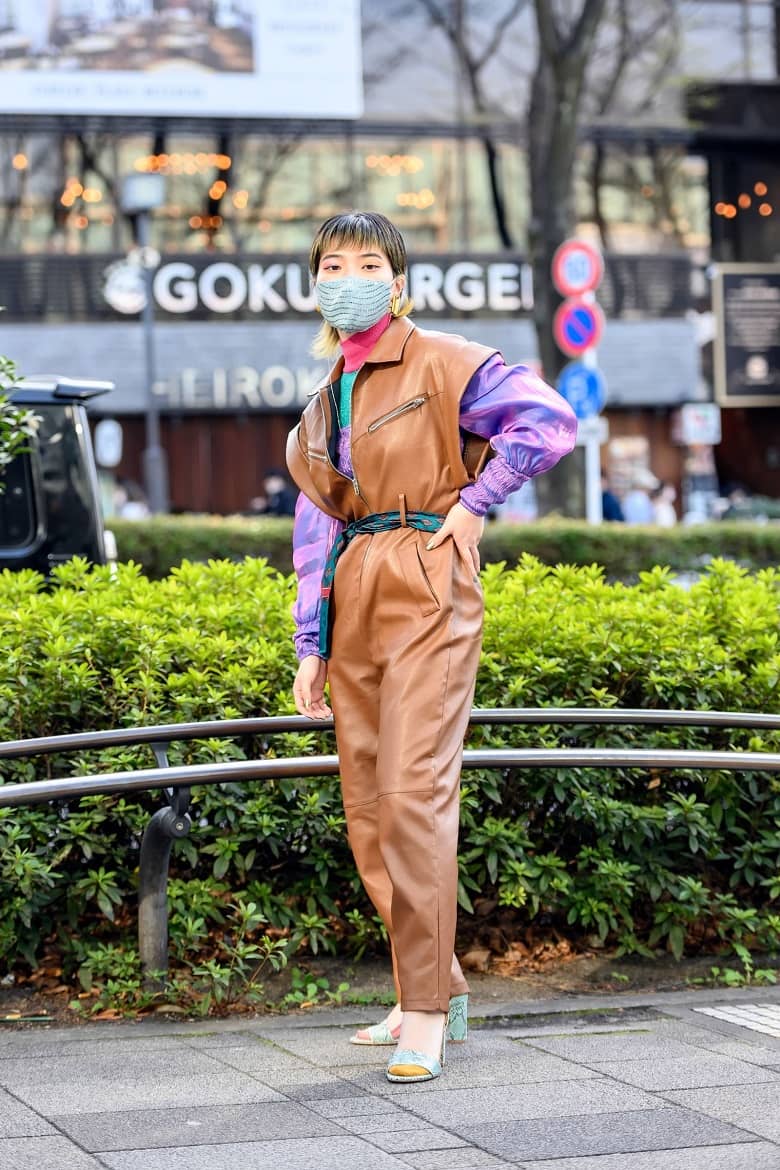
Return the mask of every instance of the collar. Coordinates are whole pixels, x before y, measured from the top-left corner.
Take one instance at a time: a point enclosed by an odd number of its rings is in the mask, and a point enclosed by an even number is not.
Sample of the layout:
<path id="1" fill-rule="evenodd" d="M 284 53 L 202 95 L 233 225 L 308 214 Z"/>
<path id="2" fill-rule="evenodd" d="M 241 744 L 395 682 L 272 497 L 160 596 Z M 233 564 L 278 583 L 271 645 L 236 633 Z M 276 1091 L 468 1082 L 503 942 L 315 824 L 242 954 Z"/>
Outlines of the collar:
<path id="1" fill-rule="evenodd" d="M 391 315 L 387 313 L 377 322 L 366 330 L 345 337 L 340 343 L 344 359 L 344 372 L 354 372 L 362 365 L 373 348 L 375 343 L 386 330 L 392 319 Z"/>
<path id="2" fill-rule="evenodd" d="M 392 318 L 373 346 L 369 354 L 363 361 L 364 365 L 401 362 L 406 342 L 417 327 L 407 317 L 402 318 Z M 339 380 L 345 366 L 344 354 L 340 354 L 325 380 L 317 385 L 310 393 L 310 398 Z"/>

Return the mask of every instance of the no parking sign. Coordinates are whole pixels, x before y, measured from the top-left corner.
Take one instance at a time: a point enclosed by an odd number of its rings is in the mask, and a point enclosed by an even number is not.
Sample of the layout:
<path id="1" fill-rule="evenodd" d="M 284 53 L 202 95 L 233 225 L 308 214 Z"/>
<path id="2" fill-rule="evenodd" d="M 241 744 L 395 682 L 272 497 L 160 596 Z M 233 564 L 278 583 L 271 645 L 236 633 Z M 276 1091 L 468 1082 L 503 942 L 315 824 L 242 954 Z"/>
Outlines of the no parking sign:
<path id="1" fill-rule="evenodd" d="M 555 314 L 553 322 L 553 334 L 558 348 L 569 357 L 578 357 L 589 349 L 596 347 L 600 341 L 604 326 L 604 314 L 595 301 L 575 300 L 566 300 L 560 305 Z"/>

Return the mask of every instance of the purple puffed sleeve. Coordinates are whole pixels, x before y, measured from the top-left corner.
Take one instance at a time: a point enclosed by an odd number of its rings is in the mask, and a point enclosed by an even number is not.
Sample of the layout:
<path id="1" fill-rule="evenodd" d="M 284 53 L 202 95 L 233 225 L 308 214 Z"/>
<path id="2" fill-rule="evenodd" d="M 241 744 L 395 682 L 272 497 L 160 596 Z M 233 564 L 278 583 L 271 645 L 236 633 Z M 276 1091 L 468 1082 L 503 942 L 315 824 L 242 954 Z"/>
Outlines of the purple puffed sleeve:
<path id="1" fill-rule="evenodd" d="M 528 479 L 549 469 L 573 449 L 576 437 L 576 417 L 566 400 L 525 365 L 507 366 L 498 354 L 487 360 L 472 377 L 460 401 L 460 428 L 489 440 L 496 454 L 487 464 L 476 481 L 460 491 L 460 502 L 475 515 L 485 515 L 491 506 L 502 503 Z"/>
<path id="2" fill-rule="evenodd" d="M 296 505 L 293 533 L 293 562 L 298 580 L 297 596 L 292 608 L 296 628 L 294 642 L 298 659 L 318 654 L 319 631 L 320 595 L 322 575 L 327 557 L 334 542 L 344 527 L 343 522 L 329 516 L 308 499 L 304 494 L 300 492 Z"/>

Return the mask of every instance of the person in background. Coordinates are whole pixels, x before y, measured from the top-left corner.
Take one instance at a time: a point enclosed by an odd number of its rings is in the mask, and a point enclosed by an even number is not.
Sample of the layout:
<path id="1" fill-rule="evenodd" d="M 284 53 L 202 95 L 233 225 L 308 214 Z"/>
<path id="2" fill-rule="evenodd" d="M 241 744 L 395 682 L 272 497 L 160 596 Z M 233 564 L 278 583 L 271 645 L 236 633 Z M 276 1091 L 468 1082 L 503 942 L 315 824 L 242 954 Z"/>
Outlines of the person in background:
<path id="1" fill-rule="evenodd" d="M 418 329 L 408 318 L 406 246 L 396 226 L 380 213 L 355 211 L 333 216 L 320 227 L 311 249 L 310 268 L 323 324 L 314 353 L 338 359 L 288 439 L 288 469 L 302 492 L 296 511 L 292 553 L 299 583 L 294 615 L 299 666 L 292 689 L 297 711 L 317 720 L 330 717 L 324 687 L 330 685 L 349 842 L 364 886 L 386 926 L 391 943 L 398 1002 L 386 1019 L 353 1035 L 353 1044 L 398 1046 L 385 1071 L 393 1082 L 425 1082 L 441 1074 L 446 1040 L 465 1039 L 468 986 L 454 953 L 457 905 L 460 769 L 481 647 L 483 612 L 479 552 L 485 514 L 528 479 L 552 467 L 575 446 L 576 418 L 563 398 L 525 366 L 507 365 L 496 350 L 451 334 Z"/>
<path id="2" fill-rule="evenodd" d="M 641 468 L 634 473 L 631 489 L 624 498 L 622 506 L 624 519 L 627 524 L 653 524 L 655 520 L 653 503 L 650 497 L 650 492 L 655 490 L 659 485 L 659 481 L 649 469 Z"/>
<path id="3" fill-rule="evenodd" d="M 674 527 L 678 521 L 677 513 L 674 504 L 677 494 L 674 485 L 667 482 L 663 482 L 651 492 L 651 499 L 653 506 L 655 524 L 664 527 Z"/>
<path id="4" fill-rule="evenodd" d="M 267 472 L 264 478 L 263 487 L 266 503 L 264 514 L 275 516 L 294 516 L 297 498 L 297 494 L 281 471 L 274 469 Z"/>
<path id="5" fill-rule="evenodd" d="M 602 470 L 601 475 L 602 517 L 603 521 L 608 522 L 623 522 L 625 518 L 620 502 L 616 495 L 611 490 L 606 472 Z"/>

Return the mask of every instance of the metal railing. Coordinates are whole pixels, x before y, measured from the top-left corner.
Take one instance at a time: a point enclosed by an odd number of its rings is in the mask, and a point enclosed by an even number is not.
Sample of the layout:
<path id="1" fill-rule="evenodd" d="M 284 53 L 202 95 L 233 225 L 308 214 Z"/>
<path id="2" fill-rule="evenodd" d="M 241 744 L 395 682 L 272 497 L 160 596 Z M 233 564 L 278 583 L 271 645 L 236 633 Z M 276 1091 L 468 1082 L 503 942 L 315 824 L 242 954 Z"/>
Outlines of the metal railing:
<path id="1" fill-rule="evenodd" d="M 170 854 L 174 839 L 186 836 L 192 827 L 189 814 L 190 790 L 195 785 L 331 775 L 338 773 L 337 755 L 317 755 L 170 766 L 167 754 L 172 741 L 333 730 L 333 720 L 314 721 L 298 715 L 173 724 L 59 735 L 0 743 L 0 760 L 133 745 L 150 745 L 158 766 L 154 768 L 0 785 L 0 808 L 12 808 L 81 797 L 163 789 L 168 803 L 153 814 L 143 834 L 139 862 L 139 950 L 142 968 L 149 982 L 168 971 L 168 916 L 167 891 Z M 534 749 L 498 748 L 466 749 L 463 759 L 464 768 L 512 769 L 550 767 L 581 768 L 698 769 L 780 772 L 780 753 L 715 750 L 592 748 L 567 747 Z M 594 725 L 693 726 L 730 729 L 780 730 L 780 715 L 743 712 L 562 707 L 558 708 L 493 708 L 472 710 L 471 725 Z"/>

